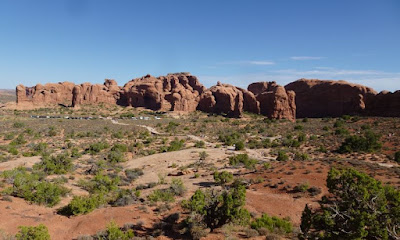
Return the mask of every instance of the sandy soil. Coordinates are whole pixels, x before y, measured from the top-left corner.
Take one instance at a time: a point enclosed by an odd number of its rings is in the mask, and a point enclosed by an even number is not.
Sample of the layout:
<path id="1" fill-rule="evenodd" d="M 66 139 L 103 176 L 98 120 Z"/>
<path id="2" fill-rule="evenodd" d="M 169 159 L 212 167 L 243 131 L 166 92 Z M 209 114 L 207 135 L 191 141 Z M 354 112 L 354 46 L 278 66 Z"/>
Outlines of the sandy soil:
<path id="1" fill-rule="evenodd" d="M 41 156 L 36 156 L 32 157 L 23 157 L 13 160 L 5 162 L 0 163 L 0 171 L 9 170 L 21 166 L 29 168 L 33 167 L 34 164 L 40 162 L 41 160 Z"/>
<path id="2" fill-rule="evenodd" d="M 136 224 L 139 220 L 144 221 L 144 228 L 150 228 L 152 223 L 157 217 L 152 214 L 146 213 L 137 209 L 137 205 L 133 205 L 115 208 L 109 207 L 95 210 L 95 211 L 87 215 L 72 217 L 71 218 L 55 214 L 55 209 L 43 207 L 44 206 L 31 205 L 21 199 L 16 198 L 12 198 L 12 202 L 6 201 L 0 201 L 0 218 L 3 219 L 0 223 L 0 229 L 6 229 L 8 233 L 15 234 L 18 230 L 18 226 L 23 225 L 28 225 L 35 226 L 41 223 L 45 224 L 48 228 L 52 239 L 56 240 L 67 239 L 75 239 L 81 235 L 85 235 L 94 234 L 99 231 L 105 229 L 107 224 L 113 219 L 121 226 L 126 223 L 132 223 Z"/>

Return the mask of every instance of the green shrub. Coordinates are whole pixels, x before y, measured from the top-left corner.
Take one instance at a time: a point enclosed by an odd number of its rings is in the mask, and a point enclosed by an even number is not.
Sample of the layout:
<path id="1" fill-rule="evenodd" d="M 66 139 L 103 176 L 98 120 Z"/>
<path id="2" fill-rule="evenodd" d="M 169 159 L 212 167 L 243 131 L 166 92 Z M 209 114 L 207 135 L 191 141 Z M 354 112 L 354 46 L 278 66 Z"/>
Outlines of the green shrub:
<path id="1" fill-rule="evenodd" d="M 257 164 L 257 160 L 249 158 L 250 157 L 246 154 L 239 154 L 229 157 L 229 161 L 230 165 L 235 166 L 243 165 L 244 166 L 248 169 L 254 169 L 256 164 Z"/>
<path id="2" fill-rule="evenodd" d="M 204 148 L 205 146 L 205 142 L 203 141 L 196 141 L 195 143 L 195 147 L 198 148 Z"/>
<path id="3" fill-rule="evenodd" d="M 243 141 L 239 141 L 235 143 L 235 150 L 238 151 L 245 149 L 244 148 L 244 142 Z"/>
<path id="4" fill-rule="evenodd" d="M 184 185 L 182 180 L 181 179 L 173 178 L 169 188 L 172 193 L 176 196 L 183 196 L 183 195 L 186 191 L 186 189 Z"/>
<path id="5" fill-rule="evenodd" d="M 90 193 L 94 194 L 98 193 L 102 193 L 106 194 L 117 190 L 120 179 L 118 176 L 112 178 L 100 172 L 95 175 L 94 178 L 88 181 L 82 181 L 78 184 Z"/>
<path id="6" fill-rule="evenodd" d="M 201 151 L 203 152 L 199 152 L 199 158 L 200 160 L 204 160 L 209 156 L 206 151 Z"/>
<path id="7" fill-rule="evenodd" d="M 400 191 L 391 186 L 382 186 L 381 182 L 365 174 L 352 169 L 348 169 L 338 170 L 333 168 L 328 172 L 327 184 L 330 195 L 322 197 L 319 209 L 312 210 L 306 205 L 302 215 L 301 228 L 302 233 L 300 237 L 306 239 L 398 239 L 400 230 Z"/>
<path id="8" fill-rule="evenodd" d="M 219 141 L 223 142 L 225 145 L 230 146 L 231 146 L 240 140 L 241 138 L 240 134 L 236 132 L 233 132 L 235 133 L 224 135 L 219 135 Z"/>
<path id="9" fill-rule="evenodd" d="M 110 151 L 108 155 L 107 154 L 107 159 L 110 163 L 114 163 L 113 164 L 122 162 L 126 161 L 124 154 L 125 153 L 123 153 L 119 151 Z"/>
<path id="10" fill-rule="evenodd" d="M 28 142 L 25 139 L 23 134 L 21 134 L 9 144 L 11 145 L 9 146 L 14 146 L 26 144 Z"/>
<path id="11" fill-rule="evenodd" d="M 170 122 L 169 122 L 166 128 L 166 131 L 169 132 L 175 131 L 176 129 L 180 124 L 172 121 Z"/>
<path id="12" fill-rule="evenodd" d="M 127 152 L 128 150 L 128 146 L 124 144 L 121 144 L 117 143 L 111 148 L 111 152 L 112 151 Z"/>
<path id="13" fill-rule="evenodd" d="M 233 174 L 229 172 L 225 171 L 220 172 L 216 171 L 214 173 L 214 181 L 218 184 L 223 185 L 233 181 Z"/>
<path id="14" fill-rule="evenodd" d="M 42 158 L 41 162 L 35 164 L 33 167 L 36 170 L 41 170 L 50 175 L 53 174 L 64 174 L 71 171 L 73 168 L 72 160 L 73 159 L 69 158 L 68 154 L 62 154 L 55 156 L 43 155 Z"/>
<path id="15" fill-rule="evenodd" d="M 335 131 L 335 135 L 345 135 L 349 134 L 349 131 L 347 129 L 340 127 L 342 128 L 337 128 Z"/>
<path id="16" fill-rule="evenodd" d="M 306 183 L 303 183 L 298 185 L 294 187 L 294 191 L 297 192 L 305 192 L 309 189 L 309 185 L 306 181 Z"/>
<path id="17" fill-rule="evenodd" d="M 135 114 L 133 113 L 122 113 L 121 115 L 120 113 L 120 118 L 131 118 L 135 117 Z"/>
<path id="18" fill-rule="evenodd" d="M 182 139 L 183 140 L 178 140 L 176 137 L 175 140 L 174 140 L 170 142 L 170 146 L 167 149 L 168 152 L 181 150 L 184 146 L 184 140 Z"/>
<path id="19" fill-rule="evenodd" d="M 276 159 L 278 161 L 287 161 L 289 158 L 285 151 L 278 151 L 278 155 Z"/>
<path id="20" fill-rule="evenodd" d="M 182 203 L 182 207 L 186 208 L 192 212 L 192 214 L 196 214 L 200 216 L 198 220 L 211 229 L 211 231 L 229 222 L 234 222 L 243 225 L 248 224 L 250 217 L 249 212 L 245 209 L 243 207 L 245 203 L 246 191 L 245 187 L 242 184 L 234 183 L 229 191 L 225 190 L 219 192 L 215 191 L 210 191 L 204 192 L 201 190 L 197 190 L 191 198 L 191 199 Z"/>
<path id="21" fill-rule="evenodd" d="M 326 147 L 321 145 L 318 149 L 317 151 L 321 152 L 322 153 L 326 153 L 327 152 L 327 148 Z"/>
<path id="22" fill-rule="evenodd" d="M 43 142 L 41 142 L 35 145 L 34 146 L 32 150 L 35 152 L 35 155 L 39 155 L 46 152 L 47 148 L 48 148 L 48 144 Z"/>
<path id="23" fill-rule="evenodd" d="M 25 124 L 21 122 L 16 122 L 13 124 L 13 128 L 21 128 L 25 127 Z"/>
<path id="24" fill-rule="evenodd" d="M 307 153 L 296 153 L 294 159 L 297 160 L 306 161 L 304 160 L 309 160 L 310 157 L 309 156 Z"/>
<path id="25" fill-rule="evenodd" d="M 300 133 L 297 138 L 298 141 L 301 142 L 305 142 L 307 138 L 306 135 L 307 134 L 301 133 Z"/>
<path id="26" fill-rule="evenodd" d="M 400 163 L 400 151 L 396 151 L 398 152 L 395 152 L 394 159 L 396 162 Z"/>
<path id="27" fill-rule="evenodd" d="M 294 128 L 294 130 L 303 130 L 303 126 L 301 125 L 295 125 Z"/>
<path id="28" fill-rule="evenodd" d="M 105 142 L 98 142 L 96 143 L 90 144 L 88 148 L 87 150 L 86 148 L 86 152 L 92 155 L 94 155 L 100 152 L 105 149 L 109 148 L 109 144 Z"/>
<path id="29" fill-rule="evenodd" d="M 126 240 L 133 239 L 134 235 L 132 229 L 130 229 L 125 232 L 120 229 L 114 220 L 112 220 L 107 226 L 106 231 L 105 231 L 97 236 L 99 238 L 98 239 L 117 240 Z"/>
<path id="30" fill-rule="evenodd" d="M 105 195 L 101 194 L 92 194 L 94 195 L 86 196 L 74 196 L 73 198 L 68 205 L 57 211 L 61 214 L 69 216 L 72 215 L 79 215 L 86 214 L 91 212 L 100 206 L 106 203 Z"/>
<path id="31" fill-rule="evenodd" d="M 287 138 L 283 140 L 282 144 L 283 146 L 292 147 L 299 147 L 300 145 L 300 141 L 296 139 Z"/>
<path id="32" fill-rule="evenodd" d="M 135 180 L 144 174 L 142 169 L 136 168 L 134 169 L 127 169 L 125 170 L 125 174 L 129 181 L 131 181 L 131 182 Z"/>
<path id="33" fill-rule="evenodd" d="M 15 135 L 15 133 L 8 133 L 4 136 L 4 140 L 10 140 L 14 139 Z"/>
<path id="34" fill-rule="evenodd" d="M 49 127 L 48 136 L 53 137 L 57 135 L 57 132 L 54 126 L 51 126 Z"/>
<path id="35" fill-rule="evenodd" d="M 120 131 L 116 132 L 115 132 L 110 136 L 113 138 L 121 139 L 124 138 L 124 134 Z"/>
<path id="36" fill-rule="evenodd" d="M 8 152 L 13 155 L 18 155 L 19 153 L 19 152 L 15 146 L 11 146 L 10 148 L 9 146 Z"/>
<path id="37" fill-rule="evenodd" d="M 358 152 L 373 152 L 377 150 L 381 149 L 382 145 L 379 141 L 380 135 L 376 134 L 372 131 L 368 131 L 364 134 L 364 138 L 363 136 L 358 136 L 354 135 L 347 138 L 345 140 L 342 144 L 338 150 L 339 153 L 350 153 L 355 151 Z"/>
<path id="38" fill-rule="evenodd" d="M 333 126 L 335 128 L 343 127 L 345 123 L 346 122 L 340 119 L 336 120 L 336 121 Z"/>
<path id="39" fill-rule="evenodd" d="M 19 226 L 19 231 L 16 235 L 15 238 L 18 240 L 49 240 L 51 239 L 49 234 L 48 229 L 45 225 L 41 224 L 37 226 Z"/>
<path id="40" fill-rule="evenodd" d="M 251 227 L 258 230 L 258 229 L 263 228 L 267 229 L 271 232 L 278 232 L 291 233 L 293 229 L 291 222 L 287 219 L 282 219 L 275 216 L 271 217 L 267 214 L 263 214 L 262 217 L 256 219 L 251 223 Z"/>
<path id="41" fill-rule="evenodd" d="M 60 202 L 61 196 L 65 196 L 68 192 L 68 189 L 56 183 L 52 183 L 45 180 L 37 174 L 29 173 L 24 168 L 20 167 L 12 170 L 5 171 L 0 175 L 9 182 L 12 183 L 12 186 L 4 190 L 8 194 L 13 196 L 22 198 L 28 201 L 41 205 L 45 205 L 51 207 Z"/>
<path id="42" fill-rule="evenodd" d="M 161 201 L 164 202 L 173 202 L 175 201 L 174 194 L 170 189 L 156 189 L 149 195 L 148 196 L 149 201 L 153 202 L 153 203 Z"/>

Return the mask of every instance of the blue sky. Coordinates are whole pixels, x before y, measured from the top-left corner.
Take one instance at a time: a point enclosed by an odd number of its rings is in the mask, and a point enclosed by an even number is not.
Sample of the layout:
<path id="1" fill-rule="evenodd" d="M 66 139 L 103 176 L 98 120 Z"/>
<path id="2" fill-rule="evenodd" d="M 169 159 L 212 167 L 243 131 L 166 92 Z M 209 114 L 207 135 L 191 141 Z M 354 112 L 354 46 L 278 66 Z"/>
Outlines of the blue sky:
<path id="1" fill-rule="evenodd" d="M 13 88 L 20 83 L 29 86 L 39 83 L 69 81 L 77 83 L 87 82 L 102 83 L 105 78 L 114 78 L 121 86 L 132 79 L 149 73 L 156 76 L 174 72 L 187 71 L 199 77 L 200 81 L 208 87 L 219 81 L 233 84 L 243 87 L 254 81 L 276 81 L 282 85 L 300 78 L 342 79 L 370 86 L 380 91 L 400 89 L 400 1 L 338 0 L 334 1 L 308 0 L 303 1 L 293 0 L 269 1 L 265 0 L 229 1 L 215 0 L 183 1 L 172 0 L 124 1 L 81 0 L 57 1 L 5 0 L 0 2 L 0 88 Z"/>

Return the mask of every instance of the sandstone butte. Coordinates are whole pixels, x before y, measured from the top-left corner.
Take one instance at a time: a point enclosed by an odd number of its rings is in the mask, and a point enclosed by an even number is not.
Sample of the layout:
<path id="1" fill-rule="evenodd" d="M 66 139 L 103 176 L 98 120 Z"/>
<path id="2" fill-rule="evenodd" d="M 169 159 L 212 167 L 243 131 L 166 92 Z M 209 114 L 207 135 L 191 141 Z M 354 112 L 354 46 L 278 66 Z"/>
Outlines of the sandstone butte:
<path id="1" fill-rule="evenodd" d="M 95 84 L 85 83 L 78 85 L 69 82 L 44 84 L 38 84 L 33 87 L 26 87 L 19 84 L 16 89 L 17 101 L 17 107 L 31 108 L 58 105 L 77 107 L 81 105 L 100 104 L 100 103 L 123 106 L 142 107 L 157 111 L 177 111 L 190 112 L 198 110 L 210 113 L 222 114 L 232 117 L 240 117 L 245 111 L 257 114 L 261 114 L 274 119 L 286 119 L 294 121 L 297 117 L 301 118 L 308 117 L 335 117 L 345 115 L 362 115 L 377 116 L 400 117 L 400 90 L 393 93 L 385 91 L 378 93 L 371 88 L 362 85 L 339 81 L 311 79 L 301 79 L 293 82 L 283 87 L 273 82 L 258 82 L 250 84 L 247 90 L 232 85 L 219 83 L 207 89 L 201 84 L 197 78 L 189 73 L 183 72 L 157 77 L 149 75 L 131 80 L 122 87 L 118 86 L 115 80 L 106 79 L 104 84 Z"/>

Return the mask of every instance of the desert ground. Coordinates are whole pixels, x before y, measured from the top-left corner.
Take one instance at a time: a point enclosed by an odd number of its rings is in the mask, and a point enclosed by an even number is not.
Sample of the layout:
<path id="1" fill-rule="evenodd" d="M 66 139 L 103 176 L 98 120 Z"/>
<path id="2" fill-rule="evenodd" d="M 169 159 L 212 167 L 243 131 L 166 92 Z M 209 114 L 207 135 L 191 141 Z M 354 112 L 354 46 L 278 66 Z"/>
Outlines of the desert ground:
<path id="1" fill-rule="evenodd" d="M 400 165 L 394 154 L 400 151 L 400 118 L 344 116 L 339 118 L 322 118 L 298 119 L 294 122 L 285 120 L 271 120 L 262 116 L 248 113 L 238 119 L 198 112 L 188 113 L 155 112 L 136 108 L 113 106 L 84 106 L 75 110 L 63 107 L 20 110 L 0 109 L 0 219 L 0 228 L 4 239 L 10 239 L 20 230 L 18 226 L 37 226 L 42 223 L 47 227 L 52 239 L 100 239 L 110 228 L 110 223 L 116 223 L 119 231 L 134 233 L 128 238 L 143 239 L 153 238 L 166 239 L 238 239 L 242 238 L 259 239 L 295 239 L 300 231 L 302 213 L 306 204 L 315 209 L 323 196 L 329 194 L 326 181 L 330 168 L 353 168 L 397 189 L 400 185 Z M 246 185 L 244 209 L 249 212 L 250 223 L 265 214 L 289 222 L 291 226 L 290 232 L 277 227 L 270 229 L 259 229 L 233 221 L 211 230 L 205 226 L 191 230 L 188 223 L 191 213 L 185 205 L 198 189 L 205 191 L 220 191 L 231 188 L 236 180 Z M 378 137 L 379 148 L 368 151 L 357 151 L 345 152 L 338 151 L 347 137 L 355 135 L 361 136 L 368 131 L 373 131 Z M 214 174 L 224 172 L 229 177 L 219 178 Z M 74 198 L 77 204 L 74 209 L 71 205 Z M 41 189 L 43 182 L 50 184 Z"/>

